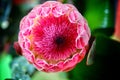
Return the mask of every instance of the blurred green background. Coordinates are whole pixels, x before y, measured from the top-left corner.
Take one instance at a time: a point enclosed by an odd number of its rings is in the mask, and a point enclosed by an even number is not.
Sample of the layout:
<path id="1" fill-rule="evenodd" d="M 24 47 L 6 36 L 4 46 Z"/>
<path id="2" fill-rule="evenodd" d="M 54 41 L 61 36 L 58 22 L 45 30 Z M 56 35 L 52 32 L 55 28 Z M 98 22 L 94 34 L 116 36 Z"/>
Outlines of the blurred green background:
<path id="1" fill-rule="evenodd" d="M 16 53 L 13 47 L 14 40 L 15 41 L 17 41 L 17 37 L 19 29 L 19 23 L 22 17 L 26 15 L 33 7 L 46 1 L 48 0 L 0 0 L 0 80 L 120 80 L 119 74 L 120 68 L 120 42 L 113 39 L 110 37 L 114 36 L 115 28 L 116 14 L 117 4 L 119 0 L 57 0 L 65 3 L 69 3 L 75 5 L 76 7 L 86 19 L 88 21 L 89 27 L 90 27 L 92 36 L 90 40 L 90 46 L 94 45 L 94 48 L 89 49 L 93 51 L 87 53 L 83 61 L 77 65 L 74 69 L 68 72 L 52 73 L 46 73 L 39 71 L 38 71 L 23 58 L 17 54 Z M 91 60 L 92 64 L 87 65 L 87 60 Z M 88 59 L 88 53 L 93 56 Z M 95 44 L 91 44 L 94 42 L 95 40 Z"/>

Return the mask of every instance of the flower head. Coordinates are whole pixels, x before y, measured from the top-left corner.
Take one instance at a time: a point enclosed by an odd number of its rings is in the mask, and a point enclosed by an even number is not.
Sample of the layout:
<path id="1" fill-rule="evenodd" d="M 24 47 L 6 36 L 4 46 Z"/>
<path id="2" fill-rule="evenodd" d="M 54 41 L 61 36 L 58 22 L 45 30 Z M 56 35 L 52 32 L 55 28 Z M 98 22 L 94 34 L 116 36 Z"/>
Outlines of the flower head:
<path id="1" fill-rule="evenodd" d="M 75 67 L 75 65 L 81 61 L 84 58 L 86 51 L 85 47 L 87 46 L 90 36 L 90 31 L 88 26 L 87 23 L 83 17 L 73 5 L 69 4 L 63 4 L 59 2 L 53 1 L 48 1 L 32 9 L 30 13 L 23 18 L 20 23 L 20 29 L 18 39 L 18 44 L 20 45 L 21 51 L 23 56 L 39 70 L 41 70 L 47 72 L 70 71 L 68 70 L 70 70 Z"/>

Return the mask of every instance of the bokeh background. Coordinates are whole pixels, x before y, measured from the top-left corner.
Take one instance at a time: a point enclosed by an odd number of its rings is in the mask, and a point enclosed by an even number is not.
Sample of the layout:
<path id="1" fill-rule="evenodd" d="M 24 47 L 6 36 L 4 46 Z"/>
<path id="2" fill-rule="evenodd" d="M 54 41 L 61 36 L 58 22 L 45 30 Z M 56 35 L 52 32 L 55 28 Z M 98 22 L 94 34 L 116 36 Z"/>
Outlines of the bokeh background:
<path id="1" fill-rule="evenodd" d="M 65 3 L 69 3 L 74 5 L 86 19 L 88 21 L 89 27 L 90 27 L 92 36 L 89 42 L 90 47 L 83 61 L 77 65 L 74 69 L 68 72 L 50 73 L 46 73 L 39 71 L 38 71 L 30 64 L 26 61 L 24 57 L 18 55 L 13 47 L 13 43 L 17 40 L 19 28 L 19 23 L 22 17 L 26 15 L 33 7 L 39 4 L 43 3 L 48 0 L 0 0 L 0 80 L 120 80 L 120 74 L 119 76 L 120 68 L 120 18 L 120 0 L 56 0 Z"/>

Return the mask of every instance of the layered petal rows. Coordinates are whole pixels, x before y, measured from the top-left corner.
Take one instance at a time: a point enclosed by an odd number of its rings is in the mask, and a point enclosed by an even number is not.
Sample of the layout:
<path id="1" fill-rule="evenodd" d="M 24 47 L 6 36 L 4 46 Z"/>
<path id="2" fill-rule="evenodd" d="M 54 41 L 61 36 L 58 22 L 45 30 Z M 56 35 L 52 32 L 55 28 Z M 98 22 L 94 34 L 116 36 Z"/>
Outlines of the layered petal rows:
<path id="1" fill-rule="evenodd" d="M 70 4 L 63 4 L 59 2 L 53 1 L 48 1 L 44 3 L 40 5 L 39 5 L 34 8 L 21 20 L 20 25 L 20 29 L 18 37 L 18 43 L 21 49 L 21 52 L 23 56 L 39 70 L 41 70 L 47 72 L 70 71 L 68 70 L 70 70 L 74 68 L 76 64 L 80 62 L 84 57 L 86 53 L 86 48 L 85 48 L 88 44 L 88 43 L 90 36 L 90 30 L 86 21 L 84 18 L 74 6 Z"/>

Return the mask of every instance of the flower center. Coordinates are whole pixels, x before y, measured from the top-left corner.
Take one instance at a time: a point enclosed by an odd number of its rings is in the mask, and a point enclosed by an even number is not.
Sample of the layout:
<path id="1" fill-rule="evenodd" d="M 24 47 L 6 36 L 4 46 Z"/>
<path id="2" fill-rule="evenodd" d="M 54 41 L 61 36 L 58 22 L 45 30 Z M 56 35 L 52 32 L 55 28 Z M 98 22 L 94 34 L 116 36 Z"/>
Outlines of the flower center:
<path id="1" fill-rule="evenodd" d="M 34 54 L 38 54 L 37 55 L 40 59 L 44 59 L 49 63 L 56 63 L 56 62 L 65 60 L 69 58 L 76 52 L 75 42 L 77 35 L 77 24 L 71 23 L 70 22 L 68 19 L 69 18 L 65 15 L 61 16 L 58 18 L 55 17 L 51 15 L 51 16 L 45 18 L 39 21 L 40 25 L 35 25 L 34 29 L 33 30 L 33 48 Z"/>
<path id="2" fill-rule="evenodd" d="M 62 37 L 58 37 L 55 39 L 55 43 L 58 45 L 62 45 L 65 41 L 63 40 L 66 40 Z"/>

